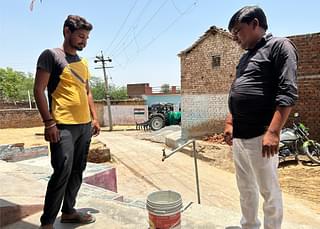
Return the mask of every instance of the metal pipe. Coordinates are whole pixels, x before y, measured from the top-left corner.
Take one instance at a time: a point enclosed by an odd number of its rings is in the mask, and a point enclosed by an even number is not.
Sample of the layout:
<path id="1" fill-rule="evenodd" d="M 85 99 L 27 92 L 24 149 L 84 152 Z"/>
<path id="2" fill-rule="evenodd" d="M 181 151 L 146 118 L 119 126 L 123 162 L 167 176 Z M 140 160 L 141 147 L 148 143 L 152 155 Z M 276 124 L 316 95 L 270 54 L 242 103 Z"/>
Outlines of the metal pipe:
<path id="1" fill-rule="evenodd" d="M 172 151 L 167 155 L 166 154 L 165 149 L 163 149 L 163 156 L 162 161 L 163 161 L 171 156 L 178 151 L 185 147 L 191 143 L 193 144 L 193 154 L 195 167 L 195 171 L 196 183 L 197 192 L 198 204 L 200 204 L 200 195 L 199 178 L 198 171 L 197 158 L 197 154 L 195 140 L 193 139 L 188 141 L 182 145 L 178 147 Z"/>
<path id="2" fill-rule="evenodd" d="M 166 156 L 165 149 L 163 149 L 163 156 L 162 161 L 163 161 L 168 158 L 175 153 L 180 150 L 194 141 L 195 140 L 190 140 L 188 141 L 182 145 L 172 151 L 167 155 Z"/>
<path id="3" fill-rule="evenodd" d="M 200 193 L 199 180 L 198 173 L 197 158 L 197 153 L 196 148 L 195 141 L 193 141 L 193 152 L 194 160 L 195 168 L 196 184 L 197 190 L 198 204 L 200 204 Z"/>

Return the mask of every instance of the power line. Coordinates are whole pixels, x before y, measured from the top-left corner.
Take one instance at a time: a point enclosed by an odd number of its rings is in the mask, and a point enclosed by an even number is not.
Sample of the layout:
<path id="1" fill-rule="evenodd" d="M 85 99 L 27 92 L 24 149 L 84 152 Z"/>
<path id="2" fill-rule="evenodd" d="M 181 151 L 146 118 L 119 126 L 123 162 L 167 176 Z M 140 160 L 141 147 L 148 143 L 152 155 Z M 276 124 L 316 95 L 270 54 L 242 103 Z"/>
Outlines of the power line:
<path id="1" fill-rule="evenodd" d="M 174 7 L 180 15 L 182 14 L 181 10 L 178 8 L 174 1 L 175 0 L 171 0 L 171 2 Z"/>
<path id="2" fill-rule="evenodd" d="M 139 31 L 135 37 L 135 38 L 131 39 L 129 43 L 119 51 L 114 54 L 115 58 L 117 56 L 129 47 L 132 43 L 136 37 L 138 37 L 146 28 L 149 24 L 160 11 L 165 5 L 169 0 L 165 0 L 156 11 L 149 19 Z"/>
<path id="3" fill-rule="evenodd" d="M 150 45 L 154 42 L 165 33 L 180 19 L 185 15 L 191 12 L 196 6 L 198 2 L 198 0 L 196 0 L 191 4 L 190 4 L 188 8 L 186 10 L 182 11 L 177 11 L 179 12 L 179 16 L 174 19 L 168 26 L 159 33 L 155 36 L 157 37 L 151 39 L 147 44 L 137 51 L 137 53 L 140 53 L 147 49 Z M 120 51 L 122 52 L 118 52 L 114 57 L 115 58 L 121 54 L 126 50 L 129 45 L 129 44 Z M 126 54 L 127 59 L 125 65 L 126 65 L 134 58 L 129 58 Z M 135 41 L 136 37 L 130 41 L 130 45 L 133 41 Z M 174 6 L 175 8 L 177 7 L 175 6 Z"/>
<path id="4" fill-rule="evenodd" d="M 138 0 L 136 0 L 129 11 L 125 19 L 120 27 L 112 41 L 107 49 L 108 51 L 109 49 L 113 44 L 114 42 L 117 38 L 123 28 L 127 21 L 130 15 L 135 7 Z"/>
<path id="5" fill-rule="evenodd" d="M 118 42 L 112 49 L 111 51 L 110 49 L 110 54 L 112 55 L 115 50 L 120 46 L 123 40 L 127 38 L 130 31 L 134 31 L 138 24 L 142 16 L 152 1 L 153 0 L 148 0 L 147 2 L 142 9 L 139 14 L 135 21 L 132 25 L 128 30 L 122 37 Z"/>
<path id="6" fill-rule="evenodd" d="M 180 13 L 180 15 L 173 20 L 166 28 L 159 33 L 158 33 L 156 37 L 154 38 L 141 49 L 140 52 L 146 49 L 155 41 L 170 29 L 173 25 L 178 22 L 180 18 L 181 20 L 181 16 L 182 17 L 194 8 L 197 2 L 197 0 L 193 3 L 184 11 L 183 12 L 179 11 Z"/>

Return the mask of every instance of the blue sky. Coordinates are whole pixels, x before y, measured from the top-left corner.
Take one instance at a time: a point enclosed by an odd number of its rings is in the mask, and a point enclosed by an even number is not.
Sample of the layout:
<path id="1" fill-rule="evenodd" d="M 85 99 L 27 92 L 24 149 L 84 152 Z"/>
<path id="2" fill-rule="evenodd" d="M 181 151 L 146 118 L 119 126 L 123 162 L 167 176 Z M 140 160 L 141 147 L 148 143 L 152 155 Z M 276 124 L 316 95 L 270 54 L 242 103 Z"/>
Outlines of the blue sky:
<path id="1" fill-rule="evenodd" d="M 69 14 L 77 14 L 84 17 L 93 24 L 94 28 L 90 35 L 87 48 L 78 54 L 88 59 L 92 75 L 103 78 L 102 71 L 94 68 L 99 66 L 93 62 L 95 57 L 102 50 L 106 56 L 110 56 L 112 62 L 108 64 L 114 68 L 107 69 L 112 82 L 119 87 L 130 83 L 149 83 L 153 86 L 159 86 L 165 83 L 172 85 L 180 85 L 180 61 L 177 54 L 190 46 L 212 25 L 226 29 L 230 18 L 236 10 L 246 5 L 258 5 L 263 8 L 268 18 L 269 30 L 276 36 L 284 36 L 320 32 L 319 12 L 320 6 L 320 1 L 316 0 L 301 1 L 297 0 L 276 0 L 252 1 L 230 0 L 221 1 L 209 0 L 73 0 L 41 0 L 36 0 L 33 11 L 30 11 L 29 7 L 31 0 L 1 0 L 0 27 L 0 42 L 1 48 L 0 67 L 11 67 L 15 70 L 34 73 L 37 59 L 42 50 L 47 48 L 60 47 L 63 41 L 62 26 L 65 19 Z"/>

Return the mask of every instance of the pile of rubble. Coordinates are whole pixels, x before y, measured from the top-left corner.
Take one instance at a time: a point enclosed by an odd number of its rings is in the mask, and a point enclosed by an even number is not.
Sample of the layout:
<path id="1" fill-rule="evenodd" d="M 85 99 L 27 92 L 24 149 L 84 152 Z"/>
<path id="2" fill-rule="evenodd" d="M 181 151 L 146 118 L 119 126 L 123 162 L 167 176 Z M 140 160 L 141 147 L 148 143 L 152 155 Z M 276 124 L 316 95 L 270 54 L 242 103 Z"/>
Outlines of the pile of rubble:
<path id="1" fill-rule="evenodd" d="M 202 138 L 203 141 L 205 141 L 218 144 L 226 144 L 225 140 L 224 142 L 224 137 L 222 133 L 218 134 L 208 135 Z"/>
<path id="2" fill-rule="evenodd" d="M 110 150 L 105 144 L 100 141 L 96 140 L 95 140 L 91 142 L 90 148 L 88 156 L 88 161 L 94 163 L 101 163 L 106 162 L 111 160 L 111 157 Z"/>

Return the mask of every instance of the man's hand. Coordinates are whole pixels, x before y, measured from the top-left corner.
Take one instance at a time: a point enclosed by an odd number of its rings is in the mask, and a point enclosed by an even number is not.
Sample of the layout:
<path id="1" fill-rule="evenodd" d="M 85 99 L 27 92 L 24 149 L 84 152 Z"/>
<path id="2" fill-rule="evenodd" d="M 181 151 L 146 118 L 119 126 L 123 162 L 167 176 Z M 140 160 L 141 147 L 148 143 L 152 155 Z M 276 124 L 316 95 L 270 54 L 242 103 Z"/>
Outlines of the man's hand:
<path id="1" fill-rule="evenodd" d="M 225 125 L 224 134 L 224 139 L 227 144 L 231 146 L 232 145 L 233 131 L 233 126 L 230 124 L 226 123 Z"/>
<path id="2" fill-rule="evenodd" d="M 284 125 L 292 109 L 292 107 L 283 107 L 277 106 L 274 114 L 268 129 L 263 138 L 262 147 L 262 156 L 265 157 L 271 157 L 278 153 L 279 144 L 280 138 L 280 132 Z"/>
<path id="3" fill-rule="evenodd" d="M 96 136 L 99 135 L 101 127 L 100 129 L 100 126 L 98 120 L 92 120 L 92 136 Z"/>
<path id="4" fill-rule="evenodd" d="M 51 128 L 49 124 L 44 130 L 45 140 L 50 142 L 51 143 L 56 143 L 60 141 L 60 132 L 58 128 L 54 124 Z M 50 128 L 48 128 L 49 126 Z"/>
<path id="5" fill-rule="evenodd" d="M 265 157 L 269 158 L 274 156 L 274 155 L 278 153 L 279 142 L 280 138 L 280 133 L 273 131 L 267 130 L 263 138 L 262 147 L 262 156 Z"/>
<path id="6" fill-rule="evenodd" d="M 230 146 L 232 145 L 233 133 L 233 122 L 231 113 L 229 113 L 226 118 L 225 122 L 224 135 L 224 139 L 226 143 Z"/>

